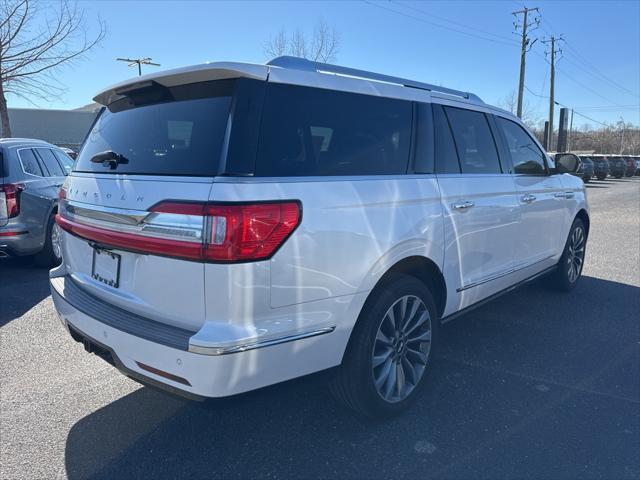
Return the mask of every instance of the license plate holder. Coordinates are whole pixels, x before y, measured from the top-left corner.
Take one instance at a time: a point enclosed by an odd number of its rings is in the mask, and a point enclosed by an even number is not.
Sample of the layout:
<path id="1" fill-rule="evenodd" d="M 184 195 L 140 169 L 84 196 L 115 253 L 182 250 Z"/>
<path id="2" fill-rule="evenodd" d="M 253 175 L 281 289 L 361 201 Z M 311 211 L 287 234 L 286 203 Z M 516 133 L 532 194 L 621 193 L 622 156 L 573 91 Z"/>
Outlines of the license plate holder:
<path id="1" fill-rule="evenodd" d="M 91 275 L 95 280 L 115 288 L 119 288 L 120 264 L 121 256 L 108 250 L 97 248 L 93 249 L 92 271 Z"/>

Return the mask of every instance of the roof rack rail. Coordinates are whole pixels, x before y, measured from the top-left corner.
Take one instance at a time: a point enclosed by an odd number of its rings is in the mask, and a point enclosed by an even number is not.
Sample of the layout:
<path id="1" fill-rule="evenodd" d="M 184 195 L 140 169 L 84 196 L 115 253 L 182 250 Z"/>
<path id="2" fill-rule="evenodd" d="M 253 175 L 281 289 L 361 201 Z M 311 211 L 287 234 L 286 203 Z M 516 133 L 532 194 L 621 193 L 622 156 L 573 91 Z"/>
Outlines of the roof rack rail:
<path id="1" fill-rule="evenodd" d="M 478 103 L 484 103 L 477 95 L 467 92 L 447 88 L 403 78 L 335 65 L 312 61 L 304 58 L 289 56 L 279 56 L 267 62 L 267 65 L 296 70 L 313 71 L 320 73 L 327 73 L 381 82 L 395 84 L 407 87 L 430 91 L 456 96 Z"/>

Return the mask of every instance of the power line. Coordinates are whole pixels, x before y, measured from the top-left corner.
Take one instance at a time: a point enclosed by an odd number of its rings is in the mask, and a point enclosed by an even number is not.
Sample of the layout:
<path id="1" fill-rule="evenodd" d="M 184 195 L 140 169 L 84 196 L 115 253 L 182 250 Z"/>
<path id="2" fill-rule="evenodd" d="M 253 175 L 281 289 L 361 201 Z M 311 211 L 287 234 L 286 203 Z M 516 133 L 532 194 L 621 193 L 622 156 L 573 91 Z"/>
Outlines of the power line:
<path id="1" fill-rule="evenodd" d="M 490 32 L 482 29 L 440 16 L 408 4 L 401 2 L 396 1 L 395 3 L 404 7 L 420 13 L 426 15 L 426 16 L 435 18 L 439 20 L 457 25 L 467 29 L 476 31 L 486 35 L 492 36 L 501 39 L 507 43 L 512 44 L 516 44 L 512 38 Z"/>
<path id="2" fill-rule="evenodd" d="M 637 93 L 633 92 L 615 81 L 603 73 L 596 67 L 592 64 L 583 56 L 571 45 L 565 41 L 566 46 L 568 50 L 574 54 L 577 58 L 581 60 L 583 64 L 590 68 L 594 72 L 598 74 L 606 81 L 624 91 L 632 95 L 637 98 L 640 97 Z M 555 28 L 547 18 L 546 21 L 552 29 L 556 30 Z"/>
<path id="3" fill-rule="evenodd" d="M 436 27 L 456 32 L 461 34 L 495 43 L 503 44 L 511 46 L 517 46 L 517 43 L 509 41 L 510 42 L 490 38 L 479 35 L 436 23 L 432 21 L 401 11 L 396 10 L 369 0 L 361 0 L 366 4 L 413 19 Z"/>

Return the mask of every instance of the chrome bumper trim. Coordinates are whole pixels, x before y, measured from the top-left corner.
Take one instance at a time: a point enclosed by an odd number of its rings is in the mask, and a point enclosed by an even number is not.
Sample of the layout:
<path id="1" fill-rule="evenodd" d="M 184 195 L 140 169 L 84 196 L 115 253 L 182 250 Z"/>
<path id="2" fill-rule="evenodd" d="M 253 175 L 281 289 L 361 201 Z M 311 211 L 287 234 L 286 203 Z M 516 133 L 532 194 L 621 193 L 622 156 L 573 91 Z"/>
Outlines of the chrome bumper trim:
<path id="1" fill-rule="evenodd" d="M 317 329 L 293 335 L 267 340 L 241 344 L 217 347 L 213 346 L 207 347 L 190 344 L 188 351 L 192 353 L 207 355 L 224 355 L 244 352 L 250 350 L 262 348 L 281 344 L 330 333 L 335 330 L 335 326 Z"/>

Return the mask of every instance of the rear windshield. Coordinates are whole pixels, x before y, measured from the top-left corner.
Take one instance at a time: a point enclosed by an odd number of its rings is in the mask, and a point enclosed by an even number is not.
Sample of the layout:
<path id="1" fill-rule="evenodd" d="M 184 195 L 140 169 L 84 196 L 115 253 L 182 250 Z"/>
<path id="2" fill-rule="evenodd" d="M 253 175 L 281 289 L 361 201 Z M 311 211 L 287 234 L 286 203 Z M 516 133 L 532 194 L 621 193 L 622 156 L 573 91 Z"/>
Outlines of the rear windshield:
<path id="1" fill-rule="evenodd" d="M 87 137 L 74 168 L 75 172 L 157 175 L 212 176 L 218 174 L 222 150 L 231 104 L 233 81 L 218 81 L 183 86 L 170 89 L 157 86 L 160 91 L 149 95 L 148 89 L 141 95 L 132 94 L 108 106 L 98 118 Z M 116 158 L 117 162 L 109 161 Z"/>

